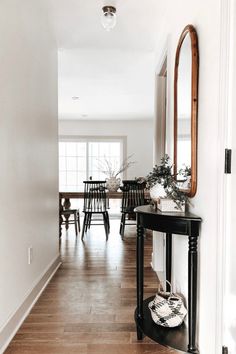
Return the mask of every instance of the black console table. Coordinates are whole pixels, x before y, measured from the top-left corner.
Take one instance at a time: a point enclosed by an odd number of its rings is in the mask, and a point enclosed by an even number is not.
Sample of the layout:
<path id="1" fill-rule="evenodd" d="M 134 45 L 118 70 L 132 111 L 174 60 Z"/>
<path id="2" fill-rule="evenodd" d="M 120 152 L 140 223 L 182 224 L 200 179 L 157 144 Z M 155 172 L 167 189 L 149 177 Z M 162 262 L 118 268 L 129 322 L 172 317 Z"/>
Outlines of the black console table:
<path id="1" fill-rule="evenodd" d="M 144 335 L 161 344 L 178 350 L 185 353 L 199 353 L 196 344 L 196 328 L 197 306 L 197 270 L 198 242 L 199 230 L 201 219 L 195 215 L 188 213 L 165 213 L 155 209 L 150 205 L 137 207 L 135 211 L 137 214 L 137 308 L 135 312 L 135 318 L 137 329 L 137 334 L 138 340 L 142 340 Z M 156 325 L 152 320 L 148 304 L 155 296 L 143 300 L 143 288 L 144 282 L 143 278 L 144 256 L 144 228 L 166 233 L 166 279 L 171 283 L 172 249 L 172 234 L 179 234 L 184 236 L 188 236 L 189 245 L 188 256 L 188 327 L 184 324 L 175 328 L 167 328 Z"/>

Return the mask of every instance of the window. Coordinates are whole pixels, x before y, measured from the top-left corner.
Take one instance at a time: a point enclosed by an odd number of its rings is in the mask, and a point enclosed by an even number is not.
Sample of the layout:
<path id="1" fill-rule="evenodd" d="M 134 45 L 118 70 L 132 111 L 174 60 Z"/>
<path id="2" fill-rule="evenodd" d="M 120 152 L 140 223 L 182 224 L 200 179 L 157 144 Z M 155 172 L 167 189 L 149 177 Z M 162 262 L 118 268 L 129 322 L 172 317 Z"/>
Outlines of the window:
<path id="1" fill-rule="evenodd" d="M 105 158 L 106 160 L 112 167 L 115 171 L 119 167 L 123 158 L 123 139 L 83 139 L 85 138 L 74 141 L 63 139 L 59 142 L 59 191 L 83 191 L 83 181 L 89 179 L 90 175 L 93 180 L 100 180 L 105 179 L 109 177 L 102 172 L 100 167 Z"/>

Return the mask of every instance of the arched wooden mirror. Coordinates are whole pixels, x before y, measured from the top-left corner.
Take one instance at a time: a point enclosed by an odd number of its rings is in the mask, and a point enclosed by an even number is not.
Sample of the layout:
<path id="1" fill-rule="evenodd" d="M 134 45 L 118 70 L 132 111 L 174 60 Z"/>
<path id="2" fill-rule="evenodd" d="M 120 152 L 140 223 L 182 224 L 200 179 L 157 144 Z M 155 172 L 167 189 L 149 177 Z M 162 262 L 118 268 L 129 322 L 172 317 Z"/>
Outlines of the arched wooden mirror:
<path id="1" fill-rule="evenodd" d="M 181 189 L 185 190 L 189 197 L 193 197 L 196 193 L 197 185 L 197 123 L 198 101 L 198 78 L 199 64 L 198 41 L 196 30 L 192 25 L 188 25 L 184 29 L 180 37 L 177 48 L 175 61 L 174 84 L 174 172 L 178 181 L 180 181 Z"/>

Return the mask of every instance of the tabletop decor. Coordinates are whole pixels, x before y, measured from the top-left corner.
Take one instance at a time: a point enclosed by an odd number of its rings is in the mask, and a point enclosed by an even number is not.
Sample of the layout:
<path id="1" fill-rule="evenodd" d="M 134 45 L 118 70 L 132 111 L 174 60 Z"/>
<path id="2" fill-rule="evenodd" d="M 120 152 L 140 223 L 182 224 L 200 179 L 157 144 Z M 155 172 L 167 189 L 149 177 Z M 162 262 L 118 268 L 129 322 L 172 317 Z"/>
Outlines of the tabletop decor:
<path id="1" fill-rule="evenodd" d="M 115 164 L 105 156 L 104 156 L 103 160 L 99 160 L 99 163 L 98 168 L 103 174 L 107 176 L 106 181 L 106 185 L 107 189 L 111 192 L 114 192 L 118 190 L 120 186 L 121 180 L 118 176 L 125 171 L 134 164 L 137 162 L 129 160 L 131 159 L 133 155 L 130 155 L 122 161 L 120 165 L 116 166 L 118 165 Z"/>
<path id="2" fill-rule="evenodd" d="M 170 162 L 170 158 L 166 153 L 165 156 L 161 158 L 161 162 L 160 165 L 155 165 L 152 170 L 145 178 L 147 184 L 147 188 L 150 189 L 150 195 L 155 206 L 162 211 L 166 211 L 177 212 L 177 211 L 184 212 L 185 210 L 185 206 L 189 201 L 187 194 L 181 190 L 176 179 L 176 177 L 173 172 L 173 167 Z"/>
<path id="3" fill-rule="evenodd" d="M 181 185 L 181 189 L 185 189 L 189 190 L 191 187 L 191 167 L 189 166 L 184 165 L 179 171 L 179 176 L 183 177 L 184 180 Z"/>

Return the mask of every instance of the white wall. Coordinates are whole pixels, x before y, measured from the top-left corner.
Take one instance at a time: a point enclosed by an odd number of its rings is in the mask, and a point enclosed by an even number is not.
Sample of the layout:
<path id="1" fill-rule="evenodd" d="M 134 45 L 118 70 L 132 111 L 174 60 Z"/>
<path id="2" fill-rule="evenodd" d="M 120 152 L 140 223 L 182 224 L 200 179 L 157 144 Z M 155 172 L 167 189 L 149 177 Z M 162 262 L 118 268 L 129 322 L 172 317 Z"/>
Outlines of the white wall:
<path id="1" fill-rule="evenodd" d="M 152 169 L 153 163 L 153 120 L 119 121 L 101 121 L 93 120 L 95 121 L 75 120 L 59 120 L 59 135 L 64 135 L 71 136 L 69 135 L 88 136 L 120 136 L 127 137 L 127 156 L 134 154 L 133 155 L 132 159 L 137 162 L 127 170 L 127 178 L 132 178 L 140 176 L 145 176 Z"/>
<path id="2" fill-rule="evenodd" d="M 19 0 L 1 0 L 0 5 L 0 103 L 1 110 L 0 127 L 0 190 L 1 202 L 0 223 L 0 353 L 4 340 L 1 336 L 8 322 L 16 312 L 34 287 L 58 256 L 58 208 L 57 129 L 57 52 L 49 28 L 45 1 Z M 27 250 L 29 246 L 33 247 L 33 263 L 28 266 Z"/>
<path id="3" fill-rule="evenodd" d="M 173 158 L 173 129 L 174 67 L 175 53 L 179 37 L 184 27 L 188 24 L 193 24 L 197 31 L 199 39 L 200 64 L 199 79 L 199 103 L 198 126 L 198 187 L 196 196 L 192 201 L 191 211 L 202 217 L 203 221 L 201 229 L 199 251 L 199 322 L 198 339 L 201 353 L 216 354 L 217 350 L 215 346 L 216 315 L 216 300 L 217 280 L 216 276 L 217 254 L 216 250 L 217 228 L 217 210 L 218 206 L 217 173 L 218 163 L 217 159 L 219 94 L 220 28 L 220 1 L 210 0 L 206 1 L 184 0 L 180 2 L 169 1 L 160 2 L 160 17 L 157 21 L 157 40 L 156 63 L 160 62 L 163 50 L 167 42 L 168 54 L 168 120 L 167 124 L 168 140 L 168 152 Z M 174 236 L 174 260 L 173 268 L 175 285 L 177 290 L 187 295 L 187 256 L 188 246 L 187 239 L 180 236 Z"/>

